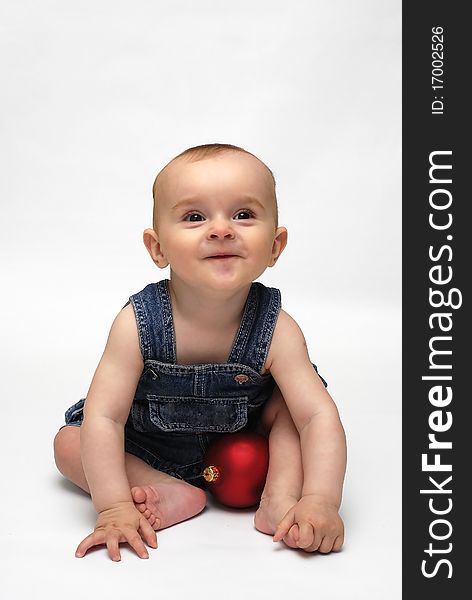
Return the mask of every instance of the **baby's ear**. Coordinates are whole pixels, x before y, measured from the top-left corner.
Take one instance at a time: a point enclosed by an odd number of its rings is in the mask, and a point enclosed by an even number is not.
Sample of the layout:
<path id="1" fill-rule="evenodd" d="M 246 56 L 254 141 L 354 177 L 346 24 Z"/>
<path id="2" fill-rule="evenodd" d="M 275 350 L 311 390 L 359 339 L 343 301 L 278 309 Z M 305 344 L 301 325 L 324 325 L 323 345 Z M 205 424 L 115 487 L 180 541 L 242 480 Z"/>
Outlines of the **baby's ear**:
<path id="1" fill-rule="evenodd" d="M 271 258 L 268 266 L 270 267 L 274 266 L 287 244 L 288 233 L 286 227 L 278 227 L 275 233 L 271 254 Z"/>
<path id="2" fill-rule="evenodd" d="M 159 268 L 163 268 L 167 267 L 169 263 L 163 254 L 161 248 L 156 232 L 151 228 L 147 228 L 143 233 L 143 240 L 146 247 L 153 261 Z"/>

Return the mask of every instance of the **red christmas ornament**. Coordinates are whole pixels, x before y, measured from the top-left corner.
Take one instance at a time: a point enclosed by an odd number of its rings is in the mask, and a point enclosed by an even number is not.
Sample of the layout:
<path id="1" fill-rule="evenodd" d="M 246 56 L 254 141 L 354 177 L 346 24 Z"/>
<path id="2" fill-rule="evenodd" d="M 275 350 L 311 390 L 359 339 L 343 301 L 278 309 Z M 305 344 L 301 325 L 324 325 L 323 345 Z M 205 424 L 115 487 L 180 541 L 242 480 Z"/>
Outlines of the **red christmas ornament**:
<path id="1" fill-rule="evenodd" d="M 203 477 L 207 482 L 209 490 L 216 500 L 227 506 L 239 508 L 249 507 L 259 503 L 264 486 L 268 468 L 269 457 L 268 442 L 266 438 L 254 432 L 226 434 L 215 440 L 208 449 L 205 458 Z"/>

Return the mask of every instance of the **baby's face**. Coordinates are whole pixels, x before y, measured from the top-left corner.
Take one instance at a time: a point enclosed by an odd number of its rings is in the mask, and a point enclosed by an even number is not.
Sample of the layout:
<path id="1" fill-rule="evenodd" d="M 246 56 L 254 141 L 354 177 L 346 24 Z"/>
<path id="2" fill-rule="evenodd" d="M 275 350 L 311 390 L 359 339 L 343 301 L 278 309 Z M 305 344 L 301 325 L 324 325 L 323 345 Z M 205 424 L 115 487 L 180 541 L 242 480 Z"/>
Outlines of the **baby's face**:
<path id="1" fill-rule="evenodd" d="M 194 162 L 178 159 L 168 165 L 162 176 L 158 191 L 157 220 L 154 248 L 155 254 L 148 248 L 154 260 L 161 267 L 170 264 L 173 275 L 193 286 L 203 286 L 207 289 L 237 289 L 256 279 L 269 267 L 275 263 L 286 242 L 286 230 L 275 225 L 275 200 L 271 178 L 265 167 L 253 156 L 239 152 L 226 152 L 214 157 Z"/>

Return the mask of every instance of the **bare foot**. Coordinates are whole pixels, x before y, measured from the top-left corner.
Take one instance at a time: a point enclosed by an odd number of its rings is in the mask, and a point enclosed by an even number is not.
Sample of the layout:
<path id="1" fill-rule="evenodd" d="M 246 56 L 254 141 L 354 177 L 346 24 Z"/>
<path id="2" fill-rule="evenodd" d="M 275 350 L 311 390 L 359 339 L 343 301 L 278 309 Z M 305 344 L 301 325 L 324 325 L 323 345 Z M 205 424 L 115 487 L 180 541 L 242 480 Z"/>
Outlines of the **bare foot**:
<path id="1" fill-rule="evenodd" d="M 185 482 L 177 481 L 173 482 L 163 482 L 158 485 L 144 485 L 131 488 L 131 493 L 136 506 L 141 513 L 147 518 L 152 527 L 156 530 L 165 528 L 194 516 L 202 511 L 206 504 L 206 495 L 204 491 Z"/>
<path id="2" fill-rule="evenodd" d="M 254 523 L 256 529 L 265 534 L 274 535 L 277 526 L 285 515 L 298 501 L 297 497 L 287 496 L 270 496 L 261 498 L 259 509 L 255 512 Z M 298 538 L 298 526 L 294 524 L 287 534 L 283 539 L 286 545 L 292 548 L 298 548 L 297 544 Z"/>

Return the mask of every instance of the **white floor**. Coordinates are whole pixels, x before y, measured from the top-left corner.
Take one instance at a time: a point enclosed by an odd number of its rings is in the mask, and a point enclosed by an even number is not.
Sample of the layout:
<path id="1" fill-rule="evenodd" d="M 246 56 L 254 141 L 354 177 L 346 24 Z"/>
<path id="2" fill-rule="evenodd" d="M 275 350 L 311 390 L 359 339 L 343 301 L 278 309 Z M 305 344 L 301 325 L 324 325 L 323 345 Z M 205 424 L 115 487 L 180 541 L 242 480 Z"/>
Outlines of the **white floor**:
<path id="1" fill-rule="evenodd" d="M 348 438 L 349 460 L 342 511 L 346 527 L 346 542 L 343 552 L 326 556 L 288 549 L 253 529 L 253 510 L 227 510 L 210 501 L 202 515 L 158 533 L 159 549 L 150 551 L 150 560 L 141 560 L 124 547 L 121 564 L 110 561 L 102 548 L 81 559 L 74 558 L 75 545 L 93 529 L 94 511 L 88 496 L 63 479 L 55 470 L 51 444 L 66 407 L 86 392 L 82 384 L 90 375 L 91 357 L 77 350 L 43 348 L 45 336 L 23 335 L 29 327 L 21 318 L 21 304 L 28 301 L 19 297 L 14 316 L 6 323 L 7 337 L 32 341 L 13 352 L 7 347 L 2 360 L 1 453 L 4 491 L 1 497 L 0 559 L 2 597 L 14 600 L 25 597 L 126 599 L 147 597 L 180 599 L 196 594 L 198 598 L 295 598 L 302 594 L 330 600 L 395 600 L 401 597 L 401 514 L 400 315 L 392 309 L 365 309 L 337 312 L 332 306 L 317 326 L 317 339 L 323 351 L 321 372 L 330 383 L 330 390 L 339 407 Z M 303 321 L 310 326 L 308 308 Z M 337 334 L 333 335 L 333 322 L 335 315 Z"/>
<path id="2" fill-rule="evenodd" d="M 182 598 L 234 599 L 395 600 L 401 598 L 401 381 L 399 309 L 365 302 L 400 302 L 401 94 L 401 5 L 400 1 L 322 2 L 273 0 L 262 2 L 163 1 L 37 2 L 1 2 L 0 66 L 2 73 L 0 158 L 3 169 L 0 181 L 0 402 L 2 490 L 0 497 L 0 600 L 49 599 L 178 600 Z M 64 480 L 54 466 L 52 442 L 67 407 L 86 394 L 112 320 L 129 296 L 160 276 L 141 243 L 141 231 L 151 225 L 151 184 L 160 167 L 185 147 L 217 141 L 239 144 L 264 159 L 276 174 L 281 223 L 289 229 L 289 248 L 276 268 L 265 272 L 263 282 L 281 289 L 285 309 L 302 325 L 313 361 L 317 363 L 340 410 L 348 440 L 349 460 L 342 511 L 347 532 L 343 552 L 326 556 L 290 550 L 254 530 L 252 511 L 233 511 L 210 504 L 200 516 L 159 533 L 159 547 L 146 562 L 124 549 L 121 563 L 113 563 L 102 548 L 79 560 L 74 557 L 75 546 L 93 529 L 95 514 L 88 496 Z M 346 305 L 331 305 L 329 296 Z"/>

